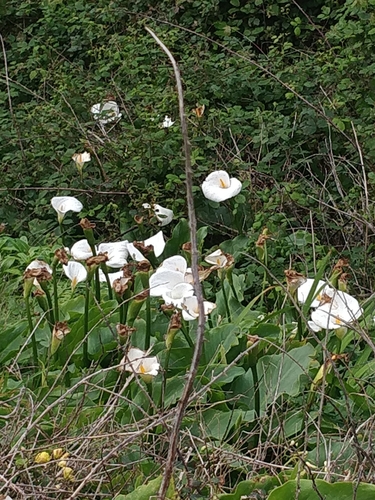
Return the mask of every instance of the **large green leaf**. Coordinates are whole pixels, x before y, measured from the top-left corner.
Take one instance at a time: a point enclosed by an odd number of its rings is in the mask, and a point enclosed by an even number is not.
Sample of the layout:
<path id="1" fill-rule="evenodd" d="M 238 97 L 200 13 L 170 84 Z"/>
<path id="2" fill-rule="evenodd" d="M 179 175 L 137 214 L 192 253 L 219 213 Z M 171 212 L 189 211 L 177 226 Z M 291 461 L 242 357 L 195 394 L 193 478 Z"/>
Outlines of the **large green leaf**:
<path id="1" fill-rule="evenodd" d="M 319 479 L 313 481 L 305 479 L 288 481 L 283 485 L 273 490 L 267 500 L 289 500 L 293 499 L 300 500 L 320 500 L 324 497 L 324 500 L 354 500 L 370 500 L 375 498 L 375 485 L 362 483 L 358 485 L 347 482 L 340 482 L 331 484 Z"/>
<path id="2" fill-rule="evenodd" d="M 300 377 L 304 374 L 306 374 L 312 358 L 314 356 L 315 350 L 311 344 L 307 344 L 284 353 L 278 354 L 268 355 L 261 357 L 257 365 L 262 408 L 264 409 L 282 394 L 287 394 L 294 397 L 300 393 Z"/>
<path id="3" fill-rule="evenodd" d="M 28 329 L 28 325 L 27 321 L 22 321 L 4 331 L 0 332 L 0 363 L 3 363 L 8 360 L 17 353 L 21 346 L 25 341 L 25 335 Z"/>
<path id="4" fill-rule="evenodd" d="M 234 492 L 229 494 L 223 494 L 218 496 L 219 500 L 241 500 L 245 498 L 253 498 L 249 495 L 252 493 L 262 494 L 262 497 L 254 496 L 254 498 L 263 498 L 274 488 L 280 484 L 280 480 L 276 477 L 265 476 L 261 476 L 252 480 L 244 481 L 240 482 Z"/>

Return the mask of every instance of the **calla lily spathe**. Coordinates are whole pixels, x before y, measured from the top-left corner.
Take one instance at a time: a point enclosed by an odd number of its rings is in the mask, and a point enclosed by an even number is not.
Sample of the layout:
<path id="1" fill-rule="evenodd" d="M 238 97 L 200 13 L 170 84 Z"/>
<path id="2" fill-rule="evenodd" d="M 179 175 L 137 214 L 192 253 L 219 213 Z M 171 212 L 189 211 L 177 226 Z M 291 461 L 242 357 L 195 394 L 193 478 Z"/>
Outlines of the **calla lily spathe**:
<path id="1" fill-rule="evenodd" d="M 73 258 L 74 259 L 78 261 L 84 261 L 93 256 L 93 254 L 90 246 L 87 240 L 88 239 L 82 239 L 73 244 L 72 248 L 71 246 L 70 254 Z"/>
<path id="2" fill-rule="evenodd" d="M 159 257 L 163 252 L 165 248 L 165 242 L 164 235 L 162 231 L 160 231 L 153 236 L 147 239 L 143 242 L 145 246 L 147 246 L 152 245 L 154 249 L 154 253 L 155 257 Z"/>
<path id="3" fill-rule="evenodd" d="M 212 265 L 218 266 L 220 268 L 224 268 L 227 264 L 228 263 L 228 259 L 221 249 L 219 249 L 206 256 L 204 260 L 208 263 Z"/>
<path id="4" fill-rule="evenodd" d="M 59 223 L 61 223 L 66 213 L 70 211 L 76 212 L 80 212 L 83 207 L 82 203 L 74 197 L 68 196 L 63 196 L 61 197 L 53 197 L 51 200 L 51 205 L 56 211 L 58 215 L 58 219 Z"/>
<path id="5" fill-rule="evenodd" d="M 172 126 L 175 122 L 171 120 L 171 118 L 167 115 L 166 114 L 163 122 L 162 125 L 163 128 L 168 128 Z"/>
<path id="6" fill-rule="evenodd" d="M 81 172 L 84 166 L 84 163 L 89 162 L 91 161 L 91 157 L 90 153 L 85 151 L 84 153 L 77 153 L 72 156 L 73 161 L 76 163 L 77 169 Z"/>
<path id="7" fill-rule="evenodd" d="M 344 292 L 333 289 L 327 286 L 324 290 L 323 302 L 311 314 L 311 319 L 314 324 L 321 329 L 336 329 L 347 326 L 357 320 L 363 314 L 363 310 L 360 306 L 358 301 L 352 296 Z M 309 322 L 310 328 L 312 324 Z"/>
<path id="8" fill-rule="evenodd" d="M 63 269 L 66 276 L 71 280 L 71 285 L 73 291 L 79 282 L 85 281 L 87 277 L 87 270 L 83 265 L 78 262 L 74 261 L 69 261 L 67 265 L 63 265 Z"/>
<path id="9" fill-rule="evenodd" d="M 314 279 L 309 278 L 297 288 L 297 298 L 299 303 L 304 304 L 306 301 L 315 281 Z M 327 285 L 328 284 L 320 279 L 316 285 L 314 296 L 311 305 L 311 307 L 315 308 L 319 306 L 322 296 Z"/>
<path id="10" fill-rule="evenodd" d="M 230 178 L 227 172 L 221 170 L 210 173 L 202 184 L 202 190 L 205 197 L 211 201 L 220 202 L 224 201 L 235 196 L 240 193 L 242 187 L 242 183 L 238 179 L 234 178 Z"/>
<path id="11" fill-rule="evenodd" d="M 108 243 L 102 243 L 98 245 L 97 250 L 98 253 L 107 253 L 108 257 L 108 261 L 106 263 L 107 266 L 113 268 L 118 268 L 122 267 L 127 263 L 128 249 L 127 250 L 128 241 L 124 241 Z"/>
<path id="12" fill-rule="evenodd" d="M 123 116 L 119 111 L 119 106 L 115 101 L 109 100 L 111 101 L 104 101 L 106 102 L 94 104 L 91 108 L 91 112 L 95 120 L 98 120 L 101 125 L 103 125 L 117 121 Z"/>
<path id="13" fill-rule="evenodd" d="M 174 214 L 172 210 L 161 206 L 157 204 L 149 205 L 151 204 L 145 203 L 144 202 L 143 207 L 147 209 L 152 209 L 154 212 L 155 216 L 160 223 L 160 226 L 165 226 L 169 224 L 173 219 Z"/>
<path id="14" fill-rule="evenodd" d="M 146 353 L 140 349 L 131 347 L 120 363 L 120 369 L 142 375 L 156 376 L 160 369 L 160 365 L 158 361 L 157 357 L 147 357 Z"/>
<path id="15" fill-rule="evenodd" d="M 182 312 L 183 318 L 187 321 L 193 321 L 199 317 L 199 313 L 198 300 L 196 296 L 191 296 L 183 299 L 182 306 Z M 216 308 L 216 304 L 208 301 L 204 301 L 203 304 L 205 317 L 209 314 Z"/>
<path id="16" fill-rule="evenodd" d="M 185 283 L 179 283 L 170 290 L 166 290 L 162 295 L 163 301 L 164 299 L 165 304 L 169 305 L 173 305 L 178 308 L 182 310 L 182 303 L 186 297 L 190 297 L 194 295 L 194 289 L 192 285 L 188 283 L 184 282 Z"/>

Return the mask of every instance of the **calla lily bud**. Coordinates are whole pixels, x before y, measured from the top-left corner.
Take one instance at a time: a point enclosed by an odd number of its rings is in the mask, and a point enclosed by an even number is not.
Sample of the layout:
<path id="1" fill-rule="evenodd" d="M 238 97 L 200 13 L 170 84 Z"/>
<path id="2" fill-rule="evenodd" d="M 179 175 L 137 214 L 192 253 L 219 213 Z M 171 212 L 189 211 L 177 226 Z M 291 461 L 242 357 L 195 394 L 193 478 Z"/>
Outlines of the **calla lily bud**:
<path id="1" fill-rule="evenodd" d="M 45 293 L 44 292 L 42 289 L 38 288 L 33 293 L 33 295 L 36 299 L 39 305 L 44 312 L 46 312 L 50 309 L 49 308 Z"/>
<path id="2" fill-rule="evenodd" d="M 34 459 L 34 462 L 38 464 L 43 464 L 48 463 L 51 459 L 51 455 L 47 452 L 41 452 L 37 454 Z"/>
<path id="3" fill-rule="evenodd" d="M 144 303 L 147 299 L 149 295 L 149 291 L 148 290 L 144 290 L 144 291 L 134 296 L 129 306 L 127 316 L 127 322 L 128 322 L 130 326 L 132 326 L 138 315 Z"/>

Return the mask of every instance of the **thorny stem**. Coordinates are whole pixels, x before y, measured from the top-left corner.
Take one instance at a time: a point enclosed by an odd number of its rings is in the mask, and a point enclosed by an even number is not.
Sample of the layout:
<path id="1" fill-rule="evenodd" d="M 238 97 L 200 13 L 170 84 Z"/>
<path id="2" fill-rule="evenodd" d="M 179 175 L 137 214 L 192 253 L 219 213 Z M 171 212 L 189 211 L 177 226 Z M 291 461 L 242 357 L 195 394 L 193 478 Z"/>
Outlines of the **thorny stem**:
<path id="1" fill-rule="evenodd" d="M 160 500 L 164 500 L 171 479 L 177 448 L 180 426 L 187 406 L 189 401 L 189 396 L 192 390 L 200 359 L 204 340 L 205 320 L 202 290 L 199 279 L 198 264 L 197 227 L 194 208 L 193 185 L 193 176 L 190 152 L 191 147 L 188 136 L 187 123 L 184 110 L 184 102 L 182 85 L 179 68 L 173 56 L 169 50 L 150 28 L 146 27 L 146 29 L 162 49 L 166 53 L 172 64 L 175 76 L 178 94 L 179 110 L 181 125 L 181 129 L 183 140 L 183 147 L 185 158 L 186 189 L 187 193 L 187 202 L 191 241 L 191 260 L 194 283 L 195 294 L 198 302 L 199 314 L 197 332 L 197 339 L 190 368 L 184 390 L 177 407 L 177 410 L 172 429 L 170 440 L 170 445 L 166 462 L 162 483 L 159 492 L 159 496 Z"/>

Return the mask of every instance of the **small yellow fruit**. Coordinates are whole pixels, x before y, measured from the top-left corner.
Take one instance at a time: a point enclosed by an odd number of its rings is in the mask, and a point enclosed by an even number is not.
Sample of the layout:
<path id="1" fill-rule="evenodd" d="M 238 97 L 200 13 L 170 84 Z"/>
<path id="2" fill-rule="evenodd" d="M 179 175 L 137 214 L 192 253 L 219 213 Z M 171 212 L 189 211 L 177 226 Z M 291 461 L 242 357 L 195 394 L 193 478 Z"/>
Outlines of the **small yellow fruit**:
<path id="1" fill-rule="evenodd" d="M 56 460 L 62 457 L 64 453 L 64 450 L 61 448 L 57 448 L 52 451 L 52 456 L 54 460 Z"/>
<path id="2" fill-rule="evenodd" d="M 34 460 L 35 463 L 40 464 L 44 464 L 50 461 L 51 459 L 51 455 L 47 452 L 41 452 L 37 454 Z"/>
<path id="3" fill-rule="evenodd" d="M 67 462 L 64 460 L 60 461 L 59 461 L 57 465 L 60 467 L 64 468 L 65 466 L 66 468 Z"/>
<path id="4" fill-rule="evenodd" d="M 74 481 L 74 478 L 73 469 L 69 467 L 63 467 L 63 475 L 64 479 L 70 481 Z"/>

